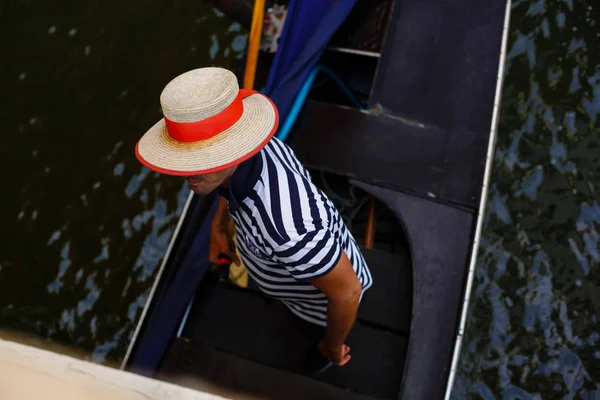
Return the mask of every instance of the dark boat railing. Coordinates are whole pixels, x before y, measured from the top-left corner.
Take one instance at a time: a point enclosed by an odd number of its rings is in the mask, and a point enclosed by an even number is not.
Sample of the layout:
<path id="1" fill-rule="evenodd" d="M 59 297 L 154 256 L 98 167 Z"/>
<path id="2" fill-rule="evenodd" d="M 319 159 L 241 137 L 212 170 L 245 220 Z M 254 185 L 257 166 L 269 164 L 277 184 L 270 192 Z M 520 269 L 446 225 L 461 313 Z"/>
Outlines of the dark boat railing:
<path id="1" fill-rule="evenodd" d="M 455 381 L 466 324 L 477 260 L 486 208 L 492 169 L 495 146 L 498 129 L 498 124 L 501 98 L 504 76 L 510 15 L 512 0 L 507 0 L 503 30 L 497 81 L 494 101 L 490 135 L 488 143 L 483 183 L 482 187 L 474 237 L 463 301 L 458 331 L 454 348 L 451 366 L 444 399 L 449 400 L 452 392 L 452 388 Z"/>
<path id="2" fill-rule="evenodd" d="M 151 304 L 169 260 L 171 253 L 176 242 L 183 223 L 185 219 L 194 195 L 193 191 L 190 191 L 182 212 L 172 236 L 158 271 L 152 287 L 137 325 L 129 344 L 127 351 L 120 365 L 120 370 L 125 370 L 131 358 L 133 350 L 145 321 Z"/>

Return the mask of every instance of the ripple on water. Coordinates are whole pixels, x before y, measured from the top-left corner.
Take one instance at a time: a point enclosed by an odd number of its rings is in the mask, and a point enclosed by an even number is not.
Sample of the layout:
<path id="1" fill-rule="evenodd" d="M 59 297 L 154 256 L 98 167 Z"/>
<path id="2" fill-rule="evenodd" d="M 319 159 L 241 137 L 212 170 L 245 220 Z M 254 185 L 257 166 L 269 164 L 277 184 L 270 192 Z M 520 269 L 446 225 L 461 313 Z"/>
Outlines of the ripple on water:
<path id="1" fill-rule="evenodd" d="M 141 134 L 159 119 L 159 95 L 165 83 L 185 70 L 207 65 L 237 68 L 245 50 L 247 34 L 242 27 L 212 8 L 208 2 L 170 2 L 148 0 L 142 5 L 127 2 L 89 2 L 84 5 L 67 0 L 51 5 L 41 2 L 8 2 L 2 5 L 15 21 L 5 41 L 18 36 L 21 46 L 5 46 L 4 58 L 13 60 L 12 72 L 0 75 L 1 87 L 13 97 L 3 121 L 11 150 L 1 169 L 9 171 L 19 162 L 19 172 L 4 179 L 3 185 L 15 188 L 14 196 L 2 197 L 2 236 L 12 240 L 0 242 L 1 274 L 11 285 L 0 285 L 0 311 L 2 328 L 36 334 L 50 340 L 77 347 L 95 361 L 119 361 L 124 355 L 158 268 L 190 192 L 181 179 L 157 175 L 141 166 L 134 155 L 135 144 Z M 166 15 L 179 15 L 175 18 L 163 19 L 162 30 L 151 24 L 131 24 L 131 18 L 98 18 L 116 12 L 120 15 L 134 15 L 145 20 L 159 19 Z M 182 43 L 182 48 L 195 48 L 195 52 L 177 51 L 172 43 Z"/>
<path id="2" fill-rule="evenodd" d="M 516 0 L 513 4 L 504 89 L 496 152 L 472 299 L 457 378 L 452 399 L 600 399 L 600 327 L 597 322 L 600 311 L 600 207 L 596 192 L 600 170 L 600 127 L 596 126 L 600 109 L 600 43 L 595 28 L 600 22 L 600 15 L 583 1 Z"/>

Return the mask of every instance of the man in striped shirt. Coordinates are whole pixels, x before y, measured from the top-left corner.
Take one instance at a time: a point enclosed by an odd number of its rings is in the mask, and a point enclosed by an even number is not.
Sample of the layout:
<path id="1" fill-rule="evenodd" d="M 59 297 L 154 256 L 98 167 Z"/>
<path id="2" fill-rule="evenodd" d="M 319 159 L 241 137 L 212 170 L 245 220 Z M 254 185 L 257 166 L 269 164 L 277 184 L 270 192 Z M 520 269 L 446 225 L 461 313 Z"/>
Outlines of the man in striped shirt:
<path id="1" fill-rule="evenodd" d="M 230 216 L 235 223 L 237 244 L 244 266 L 264 293 L 281 301 L 292 312 L 309 323 L 326 327 L 323 340 L 318 344 L 322 354 L 337 365 L 343 365 L 350 360 L 349 350 L 344 342 L 355 320 L 360 299 L 372 283 L 372 277 L 358 246 L 335 207 L 323 192 L 312 183 L 309 173 L 299 162 L 290 148 L 274 137 L 259 153 L 236 167 L 224 171 L 213 177 L 201 176 L 188 178 L 189 185 L 197 194 L 209 193 L 218 184 L 221 198 L 212 226 L 211 259 L 215 260 L 221 253 L 240 263 L 227 234 Z"/>
<path id="2" fill-rule="evenodd" d="M 239 89 L 235 75 L 221 68 L 202 68 L 180 75 L 168 84 L 161 95 L 161 104 L 165 117 L 147 132 L 136 145 L 136 156 L 147 167 L 165 174 L 185 176 L 191 189 L 200 196 L 218 190 L 221 196 L 211 227 L 210 257 L 213 262 L 222 254 L 239 264 L 234 245 L 227 234 L 230 218 L 235 222 L 237 247 L 248 273 L 266 295 L 279 300 L 304 323 L 305 331 L 319 336 L 318 347 L 323 357 L 337 365 L 345 365 L 351 358 L 345 341 L 355 321 L 362 294 L 372 285 L 372 277 L 358 246 L 335 207 L 323 192 L 312 183 L 310 175 L 287 145 L 273 137 L 278 125 L 277 108 L 267 97 L 257 92 Z"/>

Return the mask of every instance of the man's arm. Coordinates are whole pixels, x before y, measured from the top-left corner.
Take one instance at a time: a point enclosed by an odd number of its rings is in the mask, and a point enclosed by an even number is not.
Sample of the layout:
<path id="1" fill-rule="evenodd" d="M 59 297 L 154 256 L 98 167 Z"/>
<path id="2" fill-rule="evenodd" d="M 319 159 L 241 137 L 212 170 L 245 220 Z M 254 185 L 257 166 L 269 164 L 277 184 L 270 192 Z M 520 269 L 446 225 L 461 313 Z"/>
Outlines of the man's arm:
<path id="1" fill-rule="evenodd" d="M 320 345 L 321 352 L 337 365 L 343 365 L 348 362 L 350 357 L 347 353 L 350 349 L 345 346 L 345 341 L 356 319 L 359 302 L 362 290 L 360 282 L 346 254 L 342 250 L 342 255 L 336 266 L 326 275 L 314 279 L 311 283 L 325 294 L 328 298 L 327 325 L 324 338 Z"/>
<path id="2" fill-rule="evenodd" d="M 209 250 L 209 260 L 214 263 L 218 263 L 218 259 L 221 254 L 226 256 L 236 264 L 239 265 L 241 264 L 235 250 L 235 245 L 229 235 L 229 224 L 231 220 L 227 210 L 227 199 L 220 197 L 215 213 L 211 222 Z"/>

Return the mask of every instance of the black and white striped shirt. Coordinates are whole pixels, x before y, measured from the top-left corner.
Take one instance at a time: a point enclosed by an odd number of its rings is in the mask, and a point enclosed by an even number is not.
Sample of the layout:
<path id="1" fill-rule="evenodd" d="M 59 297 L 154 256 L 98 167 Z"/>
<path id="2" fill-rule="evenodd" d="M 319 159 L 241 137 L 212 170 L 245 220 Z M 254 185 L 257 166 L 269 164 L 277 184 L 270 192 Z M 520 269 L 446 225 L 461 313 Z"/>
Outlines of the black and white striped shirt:
<path id="1" fill-rule="evenodd" d="M 326 326 L 327 297 L 309 282 L 313 279 L 325 275 L 334 268 L 345 250 L 362 285 L 364 293 L 372 284 L 371 274 L 355 240 L 347 228 L 336 208 L 323 192 L 312 183 L 308 171 L 302 166 L 288 146 L 274 137 L 258 154 L 238 166 L 231 179 L 229 192 L 221 193 L 229 199 L 228 209 L 236 225 L 237 244 L 242 260 L 250 275 L 265 294 L 281 301 L 296 315 L 315 324 Z"/>

